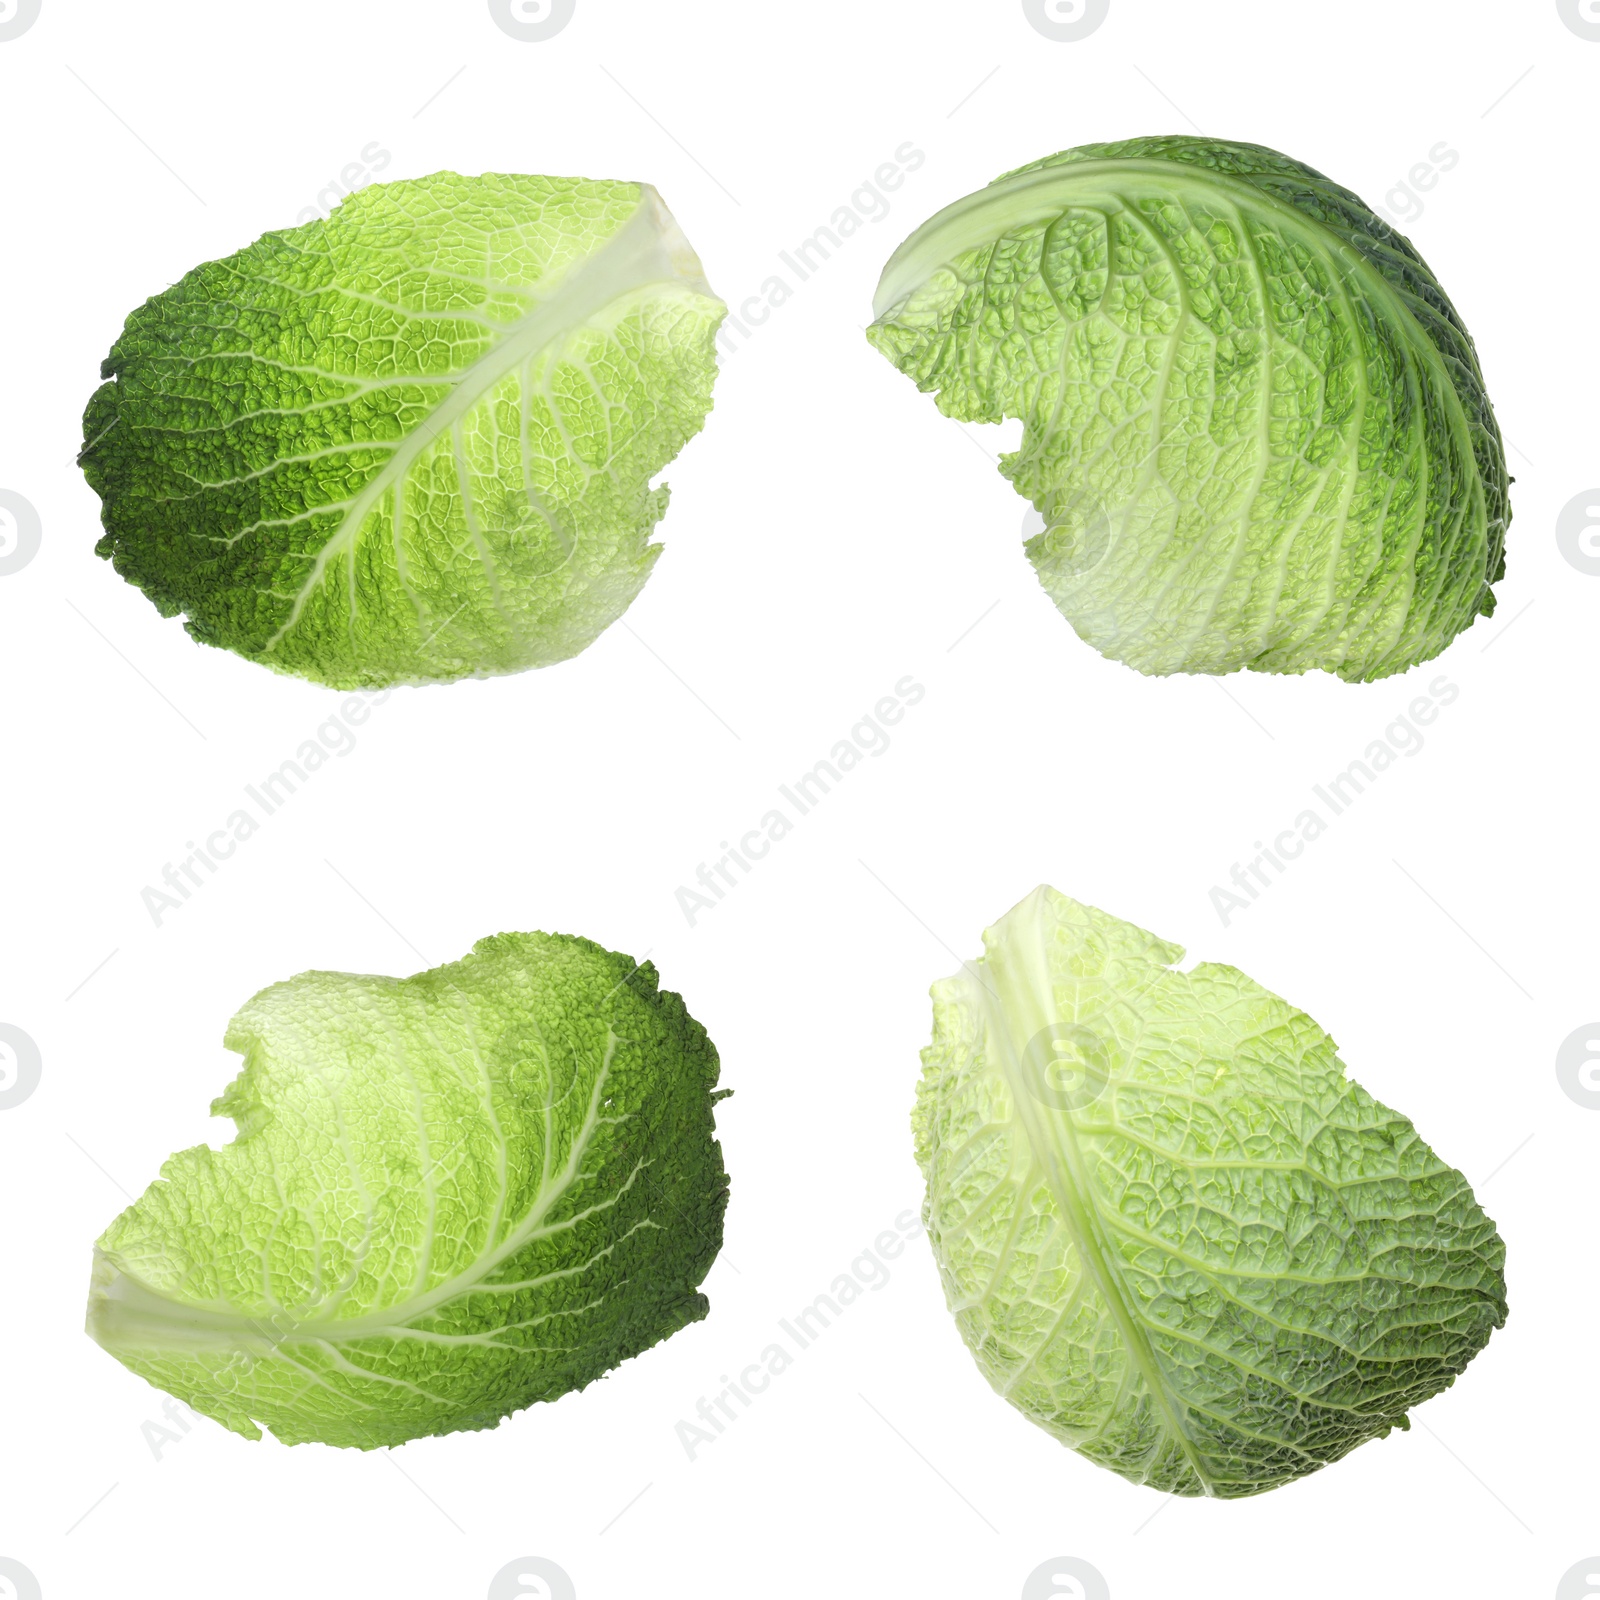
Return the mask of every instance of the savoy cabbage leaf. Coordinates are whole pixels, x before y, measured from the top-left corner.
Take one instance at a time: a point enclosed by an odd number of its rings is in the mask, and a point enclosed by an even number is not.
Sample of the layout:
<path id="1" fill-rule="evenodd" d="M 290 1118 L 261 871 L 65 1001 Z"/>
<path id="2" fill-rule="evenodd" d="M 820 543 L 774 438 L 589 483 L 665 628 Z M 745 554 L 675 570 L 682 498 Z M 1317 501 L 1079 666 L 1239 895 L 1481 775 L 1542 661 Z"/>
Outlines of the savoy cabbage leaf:
<path id="1" fill-rule="evenodd" d="M 913 1114 L 916 1154 L 927 1183 L 924 1217 L 952 1314 L 984 1377 L 1024 1415 L 1095 1462 L 1164 1492 L 1232 1498 L 1260 1493 L 1312 1472 L 1407 1421 L 1408 1410 L 1451 1384 L 1506 1318 L 1503 1244 L 1463 1176 L 1435 1157 L 1411 1124 L 1350 1081 L 1330 1039 L 1312 1019 L 1230 966 L 1203 964 L 1179 973 L 1180 947 L 1041 887 L 985 934 L 985 956 L 933 987 L 934 1029 Z"/>
<path id="2" fill-rule="evenodd" d="M 1017 170 L 939 213 L 908 238 L 884 268 L 868 339 L 953 418 L 1025 423 L 1021 449 L 1002 458 L 1002 470 L 1046 524 L 1025 546 L 1045 589 L 1080 636 L 1103 654 L 1150 674 L 1328 670 L 1351 682 L 1382 678 L 1434 656 L 1494 603 L 1510 512 L 1504 451 L 1470 336 L 1417 250 L 1354 195 L 1306 166 L 1260 146 L 1183 136 L 1081 146 Z"/>
<path id="3" fill-rule="evenodd" d="M 650 538 L 668 497 L 650 481 L 705 422 L 715 371 L 714 334 L 724 312 L 677 225 L 649 185 L 501 174 L 441 174 L 363 188 L 323 220 L 267 235 L 234 256 L 200 266 L 129 316 L 85 414 L 82 466 L 102 501 L 101 553 L 168 616 L 183 613 L 195 639 L 337 688 L 438 681 L 547 666 L 580 652 L 632 604 L 660 552 Z"/>
<path id="4" fill-rule="evenodd" d="M 182 1150 L 97 1242 L 88 1315 L 89 1334 L 133 1371 L 242 1435 L 370 1448 L 437 1433 L 492 1427 L 511 1412 L 581 1387 L 708 1312 L 699 1287 L 720 1247 L 728 1183 L 712 1122 L 719 1057 L 677 994 L 658 990 L 655 969 L 576 937 L 508 933 L 480 941 L 466 959 L 401 980 L 313 971 L 261 991 L 235 1015 L 224 1041 L 246 1064 L 212 1109 L 239 1127 L 232 1144 Z"/>

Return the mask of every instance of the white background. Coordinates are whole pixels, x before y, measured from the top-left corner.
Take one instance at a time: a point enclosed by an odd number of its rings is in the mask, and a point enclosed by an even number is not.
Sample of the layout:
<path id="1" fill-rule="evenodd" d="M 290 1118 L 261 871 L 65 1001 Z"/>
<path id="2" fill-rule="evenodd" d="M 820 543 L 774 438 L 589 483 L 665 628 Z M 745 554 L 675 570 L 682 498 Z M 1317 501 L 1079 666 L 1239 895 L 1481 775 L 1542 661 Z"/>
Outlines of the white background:
<path id="1" fill-rule="evenodd" d="M 1594 122 L 1600 55 L 1546 1 L 1455 3 L 1120 0 L 1090 39 L 1052 43 L 1013 3 L 808 7 L 586 0 L 556 39 L 516 42 L 482 5 L 46 1 L 39 22 L 0 49 L 6 247 L 0 259 L 0 483 L 39 509 L 42 552 L 0 585 L 7 714 L 1 1020 L 30 1033 L 44 1060 L 38 1091 L 0 1116 L 0 1555 L 27 1565 L 44 1596 L 480 1595 L 514 1557 L 557 1561 L 581 1596 L 1014 1596 L 1048 1557 L 1091 1561 L 1116 1597 L 1544 1596 L 1598 1548 L 1595 1214 L 1600 1115 L 1562 1094 L 1553 1065 L 1560 1040 L 1595 1017 L 1595 639 L 1600 583 L 1561 558 L 1557 512 L 1596 480 Z M 582 657 L 542 673 L 396 693 L 335 760 L 158 929 L 139 894 L 322 724 L 340 697 L 195 644 L 94 555 L 99 506 L 73 465 L 80 413 L 125 313 L 192 267 L 292 221 L 374 141 L 392 177 L 489 169 L 647 179 L 661 188 L 725 299 L 744 301 L 907 140 L 927 156 L 891 201 L 724 362 L 710 422 L 671 468 L 664 555 L 638 604 Z M 1508 1242 L 1511 1319 L 1461 1381 L 1396 1434 L 1307 1480 L 1250 1502 L 1168 1501 L 1073 1456 L 991 1394 L 960 1343 L 922 1240 L 693 1463 L 673 1430 L 922 1195 L 907 1126 L 932 981 L 978 950 L 980 931 L 1041 880 L 1249 973 L 1323 1022 L 1357 1078 L 1470 1177 Z M 881 263 L 923 217 L 1014 165 L 1081 141 L 1194 129 L 1278 146 L 1400 214 L 1475 335 L 1517 480 L 1502 608 L 1409 678 L 1353 688 L 1326 677 L 1147 680 L 1092 653 L 1053 610 L 1018 547 L 1024 507 L 985 458 L 1012 440 L 942 419 L 861 337 Z M 528 927 L 577 932 L 653 961 L 717 1040 L 733 1097 L 718 1110 L 733 1195 L 708 1318 L 582 1392 L 501 1426 L 375 1454 L 247 1442 L 202 1419 L 154 1452 L 163 1399 L 81 1333 L 91 1241 L 176 1147 L 231 1135 L 205 1113 L 238 1064 L 219 1045 L 228 1016 L 259 987 L 310 967 L 401 974 L 462 955 L 484 933 Z M 893 736 L 693 929 L 674 893 L 907 673 L 928 691 Z M 1460 696 L 1269 892 L 1224 927 L 1208 895 L 1443 672 Z M 1460 157 L 1419 200 L 1383 197 L 1442 141 Z"/>

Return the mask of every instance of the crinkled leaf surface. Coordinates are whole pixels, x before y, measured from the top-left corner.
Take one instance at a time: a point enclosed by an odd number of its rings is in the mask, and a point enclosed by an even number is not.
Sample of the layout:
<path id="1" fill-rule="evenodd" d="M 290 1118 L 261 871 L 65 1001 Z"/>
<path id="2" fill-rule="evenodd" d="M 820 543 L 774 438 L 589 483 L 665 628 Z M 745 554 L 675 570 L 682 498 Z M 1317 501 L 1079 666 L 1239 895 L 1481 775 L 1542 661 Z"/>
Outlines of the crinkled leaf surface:
<path id="1" fill-rule="evenodd" d="M 990 1384 L 1031 1420 L 1093 1460 L 1136 1482 L 1181 1495 L 1248 1496 L 1298 1479 L 1405 1422 L 1408 1409 L 1448 1386 L 1506 1318 L 1502 1243 L 1462 1175 L 1437 1159 L 1407 1119 L 1379 1104 L 1346 1077 L 1332 1040 L 1307 1016 L 1227 965 L 1172 971 L 1183 951 L 1129 924 L 1041 887 L 986 934 L 984 958 L 934 986 L 934 1028 L 913 1117 L 917 1157 L 927 1182 L 924 1217 L 958 1329 Z"/>
<path id="2" fill-rule="evenodd" d="M 445 173 L 361 189 L 326 219 L 266 236 L 232 257 L 200 266 L 129 316 L 84 417 L 83 468 L 102 501 L 102 553 L 166 615 L 185 614 L 192 635 L 277 669 L 343 688 L 445 680 L 539 667 L 577 654 L 629 607 L 661 549 L 649 541 L 668 494 L 650 481 L 705 422 L 715 370 L 714 333 L 724 312 L 682 233 L 649 185 L 499 174 L 469 177 Z"/>
<path id="3" fill-rule="evenodd" d="M 1147 673 L 1329 670 L 1348 680 L 1379 679 L 1435 655 L 1494 602 L 1509 514 L 1504 453 L 1471 338 L 1415 248 L 1350 193 L 1306 166 L 1260 146 L 1167 136 L 1080 147 L 1017 170 L 935 216 L 904 243 L 885 269 L 868 338 L 950 416 L 982 422 L 1022 419 L 1023 445 L 1001 468 L 1046 522 L 1026 547 L 1047 592 L 1082 638 L 1104 654 Z"/>
<path id="4" fill-rule="evenodd" d="M 509 1413 L 578 1388 L 708 1312 L 698 1288 L 720 1247 L 727 1182 L 713 1123 L 718 1054 L 676 994 L 658 991 L 655 968 L 566 935 L 506 934 L 480 941 L 466 959 L 403 980 L 312 971 L 261 992 L 234 1017 L 224 1041 L 246 1064 L 212 1111 L 238 1123 L 233 1144 L 182 1150 L 97 1243 L 88 1321 L 91 1335 L 132 1370 L 243 1435 L 372 1448 L 440 1432 L 491 1427 Z"/>

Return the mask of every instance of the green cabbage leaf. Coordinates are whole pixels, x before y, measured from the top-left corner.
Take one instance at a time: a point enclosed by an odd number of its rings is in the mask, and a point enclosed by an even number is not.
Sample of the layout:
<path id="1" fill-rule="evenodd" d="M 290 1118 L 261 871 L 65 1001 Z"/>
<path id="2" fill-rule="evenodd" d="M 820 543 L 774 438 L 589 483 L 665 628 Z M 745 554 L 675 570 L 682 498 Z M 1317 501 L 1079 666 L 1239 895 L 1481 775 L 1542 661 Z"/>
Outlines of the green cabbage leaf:
<path id="1" fill-rule="evenodd" d="M 1332 1041 L 1312 1019 L 1230 966 L 1203 964 L 1179 973 L 1183 950 L 1129 924 L 1041 887 L 986 933 L 984 957 L 933 987 L 934 1027 L 913 1116 L 916 1155 L 927 1183 L 924 1219 L 959 1332 L 990 1385 L 1028 1418 L 1087 1457 L 1135 1482 L 1180 1495 L 1247 1497 L 1303 1477 L 1407 1421 L 1408 1410 L 1449 1386 L 1505 1320 L 1504 1246 L 1463 1176 L 1438 1159 L 1408 1122 L 1348 1080 Z"/>
<path id="2" fill-rule="evenodd" d="M 86 411 L 81 465 L 103 504 L 99 550 L 167 616 L 185 614 L 191 635 L 281 671 L 342 688 L 442 681 L 546 666 L 580 652 L 633 603 L 661 550 L 650 538 L 668 495 L 650 482 L 702 426 L 711 404 L 715 331 L 724 312 L 677 225 L 649 185 L 499 174 L 441 174 L 363 188 L 323 220 L 267 235 L 236 255 L 200 266 L 129 316 Z"/>
<path id="3" fill-rule="evenodd" d="M 1002 458 L 1002 471 L 1044 519 L 1025 547 L 1046 591 L 1080 636 L 1103 654 L 1149 674 L 1327 670 L 1351 682 L 1381 678 L 1433 657 L 1493 604 L 1510 512 L 1504 452 L 1471 337 L 1416 249 L 1351 193 L 1306 166 L 1261 146 L 1190 137 L 1158 137 L 1074 148 L 1013 172 L 940 212 L 905 241 L 884 269 L 868 339 L 952 417 L 977 422 L 1023 421 L 1022 448 Z"/>
<path id="4" fill-rule="evenodd" d="M 728 1184 L 713 1126 L 718 1053 L 676 994 L 658 990 L 655 969 L 577 937 L 508 933 L 480 941 L 466 959 L 404 979 L 311 971 L 260 992 L 235 1015 L 224 1041 L 246 1064 L 212 1110 L 237 1122 L 237 1139 L 217 1151 L 203 1145 L 171 1156 L 156 1182 L 106 1230 L 95 1249 L 87 1331 L 131 1370 L 246 1437 L 374 1448 L 429 1434 L 492 1427 L 511 1412 L 581 1387 L 708 1312 L 699 1287 L 720 1247 Z"/>

